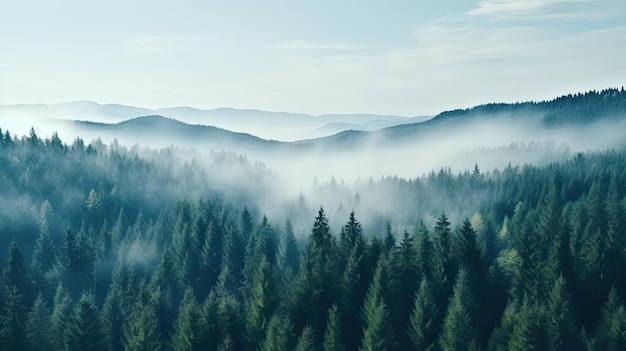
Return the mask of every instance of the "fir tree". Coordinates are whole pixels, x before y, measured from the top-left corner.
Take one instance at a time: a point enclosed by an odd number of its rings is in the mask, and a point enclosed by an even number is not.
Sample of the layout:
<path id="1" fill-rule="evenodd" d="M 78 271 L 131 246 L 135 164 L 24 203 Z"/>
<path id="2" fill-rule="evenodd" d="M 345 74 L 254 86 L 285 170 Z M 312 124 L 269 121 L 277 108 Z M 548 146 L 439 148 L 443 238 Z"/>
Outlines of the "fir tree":
<path id="1" fill-rule="evenodd" d="M 26 338 L 30 347 L 34 350 L 51 350 L 52 348 L 50 336 L 51 325 L 50 327 L 51 309 L 47 306 L 43 297 L 40 293 L 28 313 L 26 324 Z"/>
<path id="2" fill-rule="evenodd" d="M 438 313 L 433 293 L 426 278 L 422 278 L 419 289 L 415 295 L 413 307 L 409 320 L 409 325 L 407 333 L 415 349 L 420 350 L 427 350 L 432 349 L 437 345 L 435 344 L 438 326 L 436 324 L 436 317 Z"/>
<path id="3" fill-rule="evenodd" d="M 84 293 L 66 323 L 66 327 L 64 335 L 64 343 L 66 351 L 94 351 L 107 350 L 106 337 L 97 309 L 93 302 L 93 296 Z"/>

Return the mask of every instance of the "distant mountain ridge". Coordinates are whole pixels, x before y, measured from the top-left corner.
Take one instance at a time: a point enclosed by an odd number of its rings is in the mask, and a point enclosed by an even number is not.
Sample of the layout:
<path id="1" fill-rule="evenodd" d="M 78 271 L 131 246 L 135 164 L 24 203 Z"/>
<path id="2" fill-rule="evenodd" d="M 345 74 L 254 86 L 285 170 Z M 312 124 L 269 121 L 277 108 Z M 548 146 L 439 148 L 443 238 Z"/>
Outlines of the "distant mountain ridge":
<path id="1" fill-rule="evenodd" d="M 272 112 L 250 109 L 220 108 L 209 110 L 203 110 L 185 106 L 181 107 L 162 108 L 154 110 L 116 104 L 99 104 L 89 101 L 78 101 L 52 105 L 37 104 L 33 105 L 18 105 L 0 106 L 0 118 L 25 119 L 85 120 L 104 123 L 117 123 L 140 116 L 159 115 L 179 120 L 188 124 L 210 125 L 229 130 L 257 135 L 262 138 L 289 141 L 327 136 L 348 129 L 354 129 L 371 131 L 390 126 L 424 120 L 428 117 L 410 117 L 364 114 L 329 114 L 316 116 L 300 113 Z"/>

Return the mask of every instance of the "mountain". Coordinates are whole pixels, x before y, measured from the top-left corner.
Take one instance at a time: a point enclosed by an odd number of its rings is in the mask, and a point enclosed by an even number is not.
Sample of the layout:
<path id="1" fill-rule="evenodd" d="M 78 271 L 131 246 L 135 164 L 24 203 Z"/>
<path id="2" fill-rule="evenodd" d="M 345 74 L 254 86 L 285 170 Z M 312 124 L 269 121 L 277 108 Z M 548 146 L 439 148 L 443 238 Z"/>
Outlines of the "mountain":
<path id="1" fill-rule="evenodd" d="M 285 147 L 286 143 L 277 141 L 267 140 L 245 133 L 234 132 L 212 126 L 188 124 L 174 119 L 158 115 L 137 117 L 117 123 L 106 123 L 86 121 L 68 121 L 64 122 L 75 128 L 79 135 L 85 135 L 89 138 L 98 138 L 110 136 L 128 144 L 150 145 L 163 146 L 172 145 L 201 149 L 226 149 L 237 152 L 244 152 L 252 150 L 260 150 L 281 149 Z"/>
<path id="2" fill-rule="evenodd" d="M 190 107 L 181 107 L 163 108 L 154 110 L 115 104 L 109 104 L 101 105 L 87 100 L 53 105 L 20 105 L 0 106 L 0 121 L 7 120 L 31 120 L 35 121 L 48 120 L 84 120 L 103 123 L 117 123 L 140 116 L 157 115 L 168 117 L 190 124 L 210 125 L 229 130 L 257 135 L 262 138 L 289 141 L 326 136 L 349 129 L 365 130 L 369 131 L 394 125 L 414 122 L 416 118 L 422 120 L 427 117 L 415 117 L 411 118 L 396 116 L 386 116 L 366 114 L 332 114 L 317 116 L 298 113 L 276 112 L 248 109 L 221 108 L 210 110 L 197 109 Z M 19 134 L 26 132 L 22 130 Z"/>
<path id="3" fill-rule="evenodd" d="M 626 90 L 613 88 L 597 91 L 565 95 L 551 100 L 538 102 L 506 103 L 493 103 L 481 105 L 465 109 L 459 109 L 443 112 L 428 120 L 422 122 L 398 124 L 369 133 L 341 132 L 323 139 L 326 144 L 330 143 L 336 145 L 356 143 L 371 139 L 377 139 L 389 142 L 403 142 L 427 137 L 431 134 L 442 132 L 462 131 L 481 123 L 484 126 L 496 124 L 510 130 L 518 128 L 525 130 L 533 127 L 547 131 L 568 128 L 584 127 L 600 123 L 617 123 L 622 126 L 626 120 Z"/>

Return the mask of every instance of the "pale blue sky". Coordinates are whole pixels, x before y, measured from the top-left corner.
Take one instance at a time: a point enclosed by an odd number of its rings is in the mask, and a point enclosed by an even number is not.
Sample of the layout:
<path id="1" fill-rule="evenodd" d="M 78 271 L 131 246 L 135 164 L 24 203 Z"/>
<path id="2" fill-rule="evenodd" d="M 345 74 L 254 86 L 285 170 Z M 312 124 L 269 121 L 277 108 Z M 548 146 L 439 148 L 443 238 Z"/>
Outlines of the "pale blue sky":
<path id="1" fill-rule="evenodd" d="M 76 100 L 90 100 L 102 103 L 118 103 L 151 108 L 186 105 L 201 108 L 233 107 L 311 113 L 370 113 L 415 116 L 488 102 L 545 99 L 572 92 L 623 85 L 626 80 L 626 0 L 504 0 L 470 1 L 463 0 L 413 1 L 326 0 L 308 1 L 95 1 L 61 0 L 50 1 L 0 0 L 0 104 L 35 103 L 57 103 Z"/>

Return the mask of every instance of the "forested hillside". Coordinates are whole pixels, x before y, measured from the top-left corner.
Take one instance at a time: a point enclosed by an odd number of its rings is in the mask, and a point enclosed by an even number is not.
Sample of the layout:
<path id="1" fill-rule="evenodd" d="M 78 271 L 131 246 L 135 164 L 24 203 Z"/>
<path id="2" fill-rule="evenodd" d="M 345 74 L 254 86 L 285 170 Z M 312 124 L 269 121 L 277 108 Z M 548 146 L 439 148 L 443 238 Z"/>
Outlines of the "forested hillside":
<path id="1" fill-rule="evenodd" d="M 18 137 L 0 129 L 0 350 L 336 350 L 626 350 L 626 279 L 626 148 L 582 152 L 562 151 L 552 163 L 512 165 L 499 169 L 472 168 L 456 173 L 447 166 L 412 178 L 364 178 L 350 185 L 335 179 L 316 181 L 312 190 L 290 198 L 283 192 L 286 180 L 262 164 L 233 153 L 191 150 L 172 146 L 157 150 L 76 139 L 68 145 L 55 134 L 41 139 L 33 128 L 28 136 Z M 498 150 L 499 157 L 545 148 L 544 145 L 512 145 Z"/>

